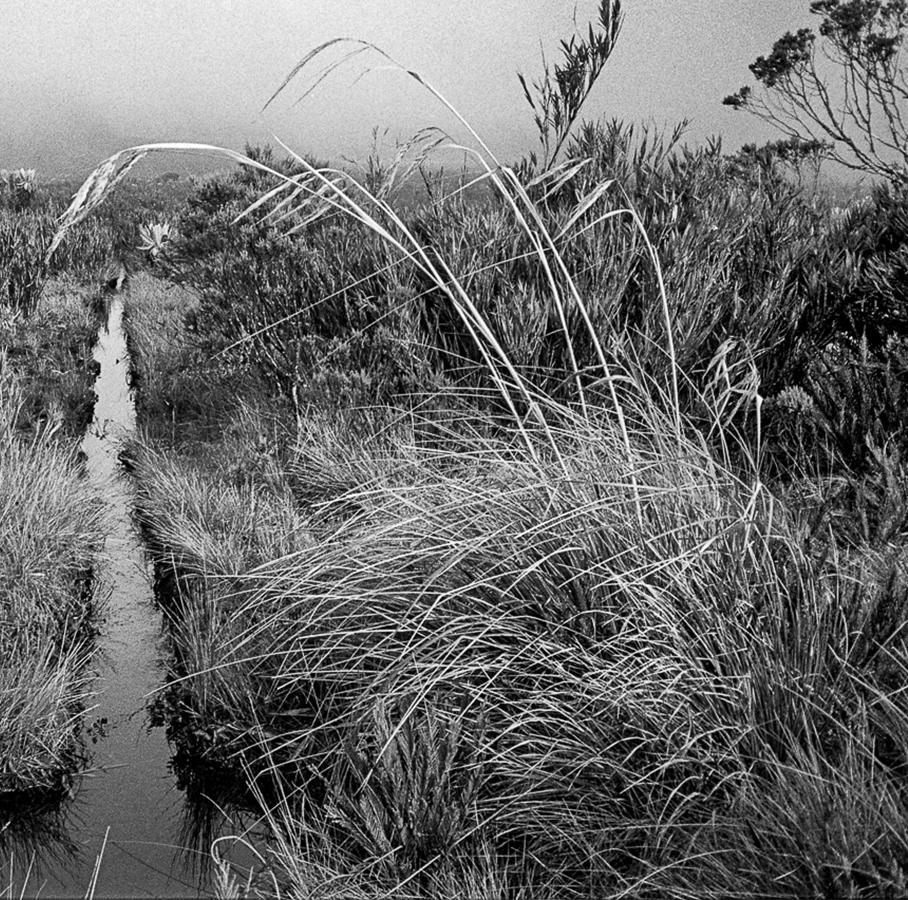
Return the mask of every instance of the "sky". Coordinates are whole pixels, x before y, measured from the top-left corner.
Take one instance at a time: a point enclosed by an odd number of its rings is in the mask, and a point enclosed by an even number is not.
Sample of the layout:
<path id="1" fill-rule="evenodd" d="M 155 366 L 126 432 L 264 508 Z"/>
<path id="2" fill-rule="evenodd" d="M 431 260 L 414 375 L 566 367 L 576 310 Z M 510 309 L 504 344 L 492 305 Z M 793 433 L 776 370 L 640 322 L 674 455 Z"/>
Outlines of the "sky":
<path id="1" fill-rule="evenodd" d="M 503 162 L 513 160 L 536 146 L 535 127 L 515 73 L 539 76 L 543 52 L 551 62 L 558 59 L 558 41 L 596 16 L 597 0 L 459 0 L 42 0 L 0 0 L 0 168 L 28 166 L 50 175 L 83 175 L 107 155 L 132 144 L 167 140 L 212 143 L 235 148 L 279 138 L 295 150 L 331 160 L 364 158 L 372 146 L 372 128 L 387 129 L 386 148 L 429 124 L 445 129 L 458 141 L 466 138 L 453 116 L 418 83 L 371 54 L 338 69 L 300 103 L 294 103 L 311 84 L 316 68 L 308 69 L 264 115 L 262 105 L 301 58 L 320 43 L 339 36 L 368 40 L 429 82 L 464 116 Z M 615 51 L 589 100 L 584 116 L 668 125 L 690 118 L 688 139 L 692 144 L 718 134 L 730 151 L 746 142 L 771 140 L 773 132 L 751 117 L 722 106 L 721 99 L 752 79 L 746 67 L 784 32 L 810 23 L 807 0 L 624 0 L 625 25 Z M 182 159 L 164 167 L 181 171 Z"/>

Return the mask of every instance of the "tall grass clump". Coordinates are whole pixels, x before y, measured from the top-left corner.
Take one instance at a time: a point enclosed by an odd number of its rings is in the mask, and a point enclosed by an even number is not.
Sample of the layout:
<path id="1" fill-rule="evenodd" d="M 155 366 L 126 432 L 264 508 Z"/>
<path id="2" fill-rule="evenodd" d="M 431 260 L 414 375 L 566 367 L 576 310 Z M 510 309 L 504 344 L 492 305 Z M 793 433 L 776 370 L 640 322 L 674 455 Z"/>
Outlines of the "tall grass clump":
<path id="1" fill-rule="evenodd" d="M 89 585 L 94 556 L 100 544 L 100 504 L 78 472 L 73 450 L 60 445 L 48 429 L 24 437 L 16 427 L 22 400 L 14 378 L 4 369 L 0 375 L 0 596 L 0 724 L 0 794 L 59 789 L 76 762 L 78 716 L 90 694 L 91 674 L 87 666 L 93 654 L 92 611 Z"/>
<path id="2" fill-rule="evenodd" d="M 327 856 L 292 861 L 309 875 L 332 858 L 400 896 L 456 896 L 456 884 L 485 877 L 500 884 L 502 896 L 619 896 L 770 895 L 799 896 L 865 876 L 885 885 L 892 859 L 905 861 L 900 825 L 907 813 L 898 775 L 905 763 L 904 703 L 894 687 L 904 669 L 904 573 L 843 572 L 811 560 L 800 549 L 794 525 L 768 496 L 717 466 L 695 441 L 672 446 L 654 434 L 634 433 L 632 455 L 606 415 L 595 424 L 566 416 L 556 434 L 557 457 L 546 434 L 532 448 L 489 440 L 466 451 L 412 454 L 396 479 L 383 475 L 336 495 L 334 472 L 325 472 L 325 498 L 312 506 L 315 523 L 335 521 L 315 546 L 255 571 L 240 603 L 234 647 L 274 677 L 274 702 L 249 723 L 270 777 L 306 786 L 289 795 L 284 828 L 327 834 Z M 763 799 L 776 795 L 778 808 L 762 808 L 763 827 L 753 834 L 750 819 Z M 820 810 L 837 818 L 837 833 L 827 834 Z"/>

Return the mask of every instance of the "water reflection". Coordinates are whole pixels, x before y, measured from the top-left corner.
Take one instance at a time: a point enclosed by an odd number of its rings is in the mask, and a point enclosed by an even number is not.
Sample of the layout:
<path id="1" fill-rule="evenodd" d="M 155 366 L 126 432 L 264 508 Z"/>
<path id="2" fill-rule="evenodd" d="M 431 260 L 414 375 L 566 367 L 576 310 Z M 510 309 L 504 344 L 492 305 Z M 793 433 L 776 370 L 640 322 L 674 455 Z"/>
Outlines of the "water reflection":
<path id="1" fill-rule="evenodd" d="M 96 897 L 208 897 L 214 877 L 211 847 L 220 841 L 220 856 L 228 858 L 239 879 L 244 881 L 251 870 L 260 868 L 259 862 L 245 842 L 263 843 L 264 833 L 258 821 L 248 809 L 237 805 L 231 784 L 212 777 L 193 775 L 182 791 L 176 792 L 170 810 L 175 816 L 169 820 L 174 829 L 169 843 L 119 838 L 115 813 L 98 823 L 96 795 L 77 786 L 71 796 L 0 805 L 0 859 L 4 860 L 0 883 L 0 897 L 84 897 L 99 852 L 104 849 Z M 110 823 L 106 846 L 97 828 L 106 821 Z M 225 840 L 232 837 L 241 838 L 238 842 Z"/>
<path id="2" fill-rule="evenodd" d="M 68 827 L 70 800 L 52 799 L 23 802 L 8 801 L 0 805 L 0 857 L 7 861 L 4 874 L 7 878 L 24 878 L 29 867 L 66 866 L 72 864 L 79 854 L 78 846 L 71 836 Z M 8 894 L 0 889 L 0 895 Z"/>

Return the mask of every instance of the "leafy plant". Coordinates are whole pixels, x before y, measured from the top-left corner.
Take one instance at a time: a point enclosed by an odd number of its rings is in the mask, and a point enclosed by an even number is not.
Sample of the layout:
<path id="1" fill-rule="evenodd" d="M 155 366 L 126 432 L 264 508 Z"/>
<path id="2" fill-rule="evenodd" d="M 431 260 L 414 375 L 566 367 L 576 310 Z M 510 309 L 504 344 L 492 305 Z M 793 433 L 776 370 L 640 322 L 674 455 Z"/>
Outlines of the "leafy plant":
<path id="1" fill-rule="evenodd" d="M 623 18 L 621 0 L 600 0 L 597 25 L 590 24 L 586 35 L 574 35 L 560 44 L 562 60 L 551 68 L 543 59 L 543 74 L 540 80 L 529 83 L 524 75 L 517 74 L 526 99 L 532 109 L 543 153 L 540 167 L 544 171 L 553 165 L 567 141 L 585 102 L 613 52 L 620 34 Z M 530 162 L 535 166 L 536 161 L 533 157 Z"/>
<path id="2" fill-rule="evenodd" d="M 138 249 L 145 254 L 150 261 L 154 262 L 157 258 L 166 248 L 172 238 L 170 222 L 156 222 L 143 224 L 139 230 L 139 242 Z"/>

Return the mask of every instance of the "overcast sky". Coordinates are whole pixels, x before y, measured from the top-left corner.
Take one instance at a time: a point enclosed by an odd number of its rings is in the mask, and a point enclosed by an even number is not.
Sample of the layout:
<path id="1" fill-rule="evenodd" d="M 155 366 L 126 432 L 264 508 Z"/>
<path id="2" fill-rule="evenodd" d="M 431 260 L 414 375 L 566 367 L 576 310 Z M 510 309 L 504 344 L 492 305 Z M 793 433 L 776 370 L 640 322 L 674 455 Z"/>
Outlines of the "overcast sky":
<path id="1" fill-rule="evenodd" d="M 372 126 L 390 127 L 392 140 L 432 123 L 457 133 L 450 115 L 403 74 L 378 69 L 357 80 L 361 64 L 337 72 L 301 105 L 284 102 L 261 117 L 261 106 L 298 59 L 321 42 L 340 35 L 370 40 L 433 83 L 506 160 L 534 147 L 535 129 L 515 74 L 539 75 L 541 48 L 556 60 L 558 39 L 570 35 L 574 13 L 582 24 L 595 14 L 598 4 L 589 0 L 487 0 L 473 3 L 448 0 L 43 0 L 0 0 L 0 167 L 27 166 L 82 175 L 95 161 L 127 144 L 156 140 L 195 140 L 242 148 L 245 141 L 262 142 L 272 131 L 296 149 L 323 157 L 360 156 L 369 149 Z M 806 0 L 625 0 L 626 23 L 616 51 L 593 94 L 586 115 L 672 123 L 691 118 L 690 141 L 721 133 L 728 149 L 773 135 L 755 121 L 720 105 L 723 97 L 751 79 L 746 66 L 784 32 L 809 23 Z"/>

